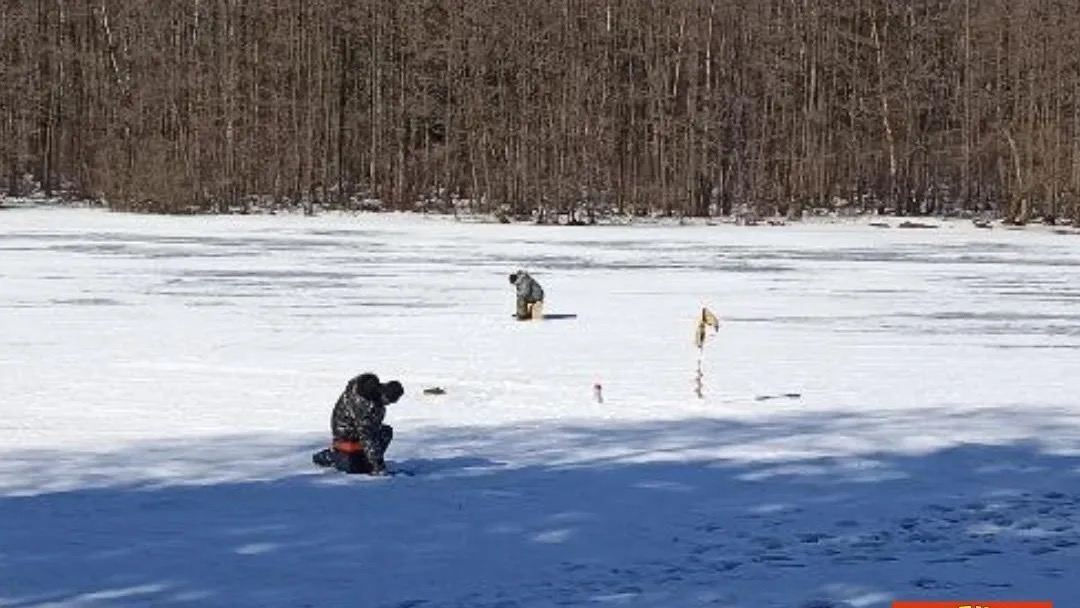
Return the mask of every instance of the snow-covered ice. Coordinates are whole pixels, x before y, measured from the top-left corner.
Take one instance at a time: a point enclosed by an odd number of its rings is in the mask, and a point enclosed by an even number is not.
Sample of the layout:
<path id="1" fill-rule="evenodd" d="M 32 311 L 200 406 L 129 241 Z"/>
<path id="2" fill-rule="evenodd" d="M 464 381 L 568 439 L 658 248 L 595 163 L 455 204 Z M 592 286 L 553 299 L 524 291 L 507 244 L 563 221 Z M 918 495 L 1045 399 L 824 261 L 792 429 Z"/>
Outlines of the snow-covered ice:
<path id="1" fill-rule="evenodd" d="M 501 607 L 567 606 L 886 607 L 894 599 L 1049 599 L 1067 607 L 1080 598 L 1080 237 L 1036 231 L 980 230 L 952 223 L 937 230 L 880 230 L 844 225 L 768 227 L 550 227 L 482 225 L 407 216 L 148 217 L 87 209 L 0 210 L 0 606 L 242 606 Z M 309 455 L 327 442 L 329 410 L 349 376 L 368 370 L 404 381 L 408 395 L 388 415 L 397 432 L 390 464 L 416 476 L 374 480 L 314 470 Z M 576 313 L 577 319 L 516 324 L 508 272 L 530 269 L 548 292 L 547 313 Z M 694 396 L 694 321 L 703 304 L 720 314 L 722 327 L 706 347 L 704 400 Z M 755 397 L 791 392 L 802 398 L 758 401 Z M 442 397 L 421 394 L 432 385 L 447 389 Z"/>

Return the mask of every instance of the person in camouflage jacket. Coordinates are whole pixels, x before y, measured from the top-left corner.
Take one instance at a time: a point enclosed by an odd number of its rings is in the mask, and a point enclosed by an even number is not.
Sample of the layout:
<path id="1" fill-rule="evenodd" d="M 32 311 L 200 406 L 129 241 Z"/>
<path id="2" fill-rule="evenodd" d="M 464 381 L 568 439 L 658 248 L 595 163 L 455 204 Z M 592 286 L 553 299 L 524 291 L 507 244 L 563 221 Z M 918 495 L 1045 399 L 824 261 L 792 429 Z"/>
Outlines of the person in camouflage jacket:
<path id="1" fill-rule="evenodd" d="M 333 437 L 333 446 L 314 455 L 312 461 L 322 466 L 331 466 L 348 473 L 362 473 L 374 475 L 386 475 L 385 453 L 393 437 L 393 430 L 391 426 L 383 424 L 386 412 L 386 406 L 397 401 L 403 394 L 403 387 L 395 380 L 382 385 L 375 374 L 365 373 L 350 380 L 335 405 L 331 418 L 331 429 Z"/>
<path id="2" fill-rule="evenodd" d="M 517 303 L 516 308 L 516 319 L 521 320 L 528 320 L 538 318 L 542 313 L 542 307 L 544 299 L 544 292 L 539 283 L 523 270 L 519 270 L 515 273 L 509 275 L 509 281 L 516 286 Z"/>

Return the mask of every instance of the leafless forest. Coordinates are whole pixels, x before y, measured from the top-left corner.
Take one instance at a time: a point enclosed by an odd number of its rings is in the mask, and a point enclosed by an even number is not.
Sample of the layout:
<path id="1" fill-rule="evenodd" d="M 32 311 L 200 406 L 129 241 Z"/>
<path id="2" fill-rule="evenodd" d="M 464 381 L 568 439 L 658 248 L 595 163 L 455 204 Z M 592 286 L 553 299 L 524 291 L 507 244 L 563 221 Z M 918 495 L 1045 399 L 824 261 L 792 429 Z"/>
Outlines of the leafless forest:
<path id="1" fill-rule="evenodd" d="M 255 204 L 354 207 L 379 201 L 390 209 L 445 209 L 469 200 L 474 209 L 526 215 L 621 213 L 727 214 L 746 205 L 764 214 L 840 208 L 912 215 L 988 211 L 1012 220 L 1080 218 L 1080 5 L 1071 0 L 0 0 L 0 183 L 13 193 L 28 187 L 106 200 L 115 208 L 170 212 L 243 211 Z"/>

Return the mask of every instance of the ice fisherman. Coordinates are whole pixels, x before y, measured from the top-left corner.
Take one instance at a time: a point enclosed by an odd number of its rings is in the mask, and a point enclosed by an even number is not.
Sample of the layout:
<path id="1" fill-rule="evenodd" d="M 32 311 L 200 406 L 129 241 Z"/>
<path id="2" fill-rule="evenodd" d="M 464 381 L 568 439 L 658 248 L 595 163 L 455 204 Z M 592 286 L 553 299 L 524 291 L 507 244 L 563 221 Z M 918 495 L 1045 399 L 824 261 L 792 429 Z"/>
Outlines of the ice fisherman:
<path id="1" fill-rule="evenodd" d="M 539 320 L 543 318 L 543 312 L 544 292 L 539 283 L 523 270 L 519 270 L 509 275 L 509 282 L 516 286 L 516 319 L 521 320 Z"/>
<path id="2" fill-rule="evenodd" d="M 385 454 L 393 437 L 393 427 L 383 424 L 387 405 L 397 402 L 404 393 L 402 385 L 395 380 L 382 384 L 374 373 L 363 373 L 350 380 L 335 404 L 331 418 L 332 446 L 313 455 L 313 462 L 319 466 L 332 467 L 345 472 L 380 476 L 387 474 Z"/>

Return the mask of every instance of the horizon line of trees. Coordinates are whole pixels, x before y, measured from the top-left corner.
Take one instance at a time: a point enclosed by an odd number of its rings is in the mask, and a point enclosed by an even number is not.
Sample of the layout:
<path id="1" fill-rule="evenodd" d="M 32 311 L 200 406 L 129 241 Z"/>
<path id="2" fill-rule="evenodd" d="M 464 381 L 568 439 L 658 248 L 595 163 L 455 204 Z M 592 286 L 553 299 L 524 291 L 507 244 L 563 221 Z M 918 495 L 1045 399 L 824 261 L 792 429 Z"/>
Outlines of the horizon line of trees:
<path id="1" fill-rule="evenodd" d="M 223 212 L 279 203 L 346 207 L 374 199 L 396 209 L 443 208 L 468 200 L 475 209 L 515 214 L 653 212 L 700 216 L 730 214 L 741 208 L 794 216 L 806 209 L 834 207 L 914 215 L 988 211 L 1014 221 L 1080 216 L 1080 23 L 1075 2 L 1060 0 L 461 0 L 0 0 L 0 185 L 15 194 L 28 179 L 47 191 L 105 200 L 114 208 L 169 212 Z"/>

